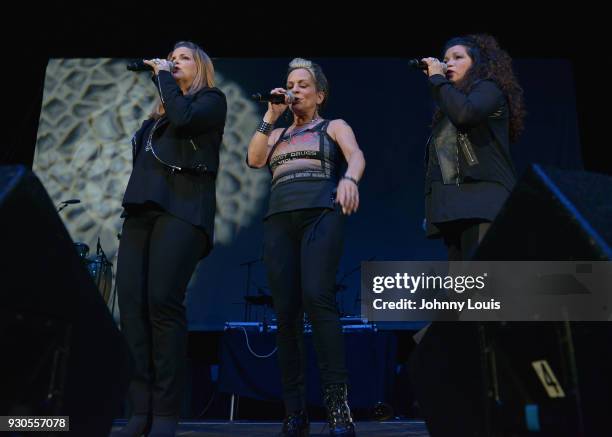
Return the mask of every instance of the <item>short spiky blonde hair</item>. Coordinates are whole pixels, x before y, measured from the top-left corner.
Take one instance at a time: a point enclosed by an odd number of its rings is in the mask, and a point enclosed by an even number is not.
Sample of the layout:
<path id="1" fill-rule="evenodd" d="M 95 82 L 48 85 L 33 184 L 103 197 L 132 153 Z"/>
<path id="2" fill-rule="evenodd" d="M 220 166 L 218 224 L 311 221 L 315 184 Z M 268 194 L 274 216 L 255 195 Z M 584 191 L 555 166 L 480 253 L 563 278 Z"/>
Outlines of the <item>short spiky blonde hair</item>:
<path id="1" fill-rule="evenodd" d="M 329 96 L 329 84 L 327 79 L 319 65 L 309 60 L 301 58 L 294 58 L 289 64 L 287 75 L 287 78 L 291 72 L 297 69 L 306 69 L 311 75 L 315 83 L 316 90 L 323 92 L 325 96 L 322 102 L 319 106 L 321 110 L 325 105 Z"/>

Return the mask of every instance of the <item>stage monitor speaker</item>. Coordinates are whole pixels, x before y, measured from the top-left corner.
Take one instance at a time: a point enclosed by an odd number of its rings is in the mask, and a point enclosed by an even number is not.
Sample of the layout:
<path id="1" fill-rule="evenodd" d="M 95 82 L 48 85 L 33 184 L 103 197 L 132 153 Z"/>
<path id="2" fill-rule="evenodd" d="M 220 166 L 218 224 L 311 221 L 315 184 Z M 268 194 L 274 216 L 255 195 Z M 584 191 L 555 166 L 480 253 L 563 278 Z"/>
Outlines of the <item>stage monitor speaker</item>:
<path id="1" fill-rule="evenodd" d="M 1 274 L 0 299 L 0 344 L 3 354 L 0 376 L 0 415 L 40 415 L 69 416 L 70 435 L 89 436 L 108 436 L 113 418 L 119 415 L 128 384 L 130 368 L 127 346 L 95 284 L 78 256 L 72 241 L 44 187 L 33 173 L 22 166 L 1 166 L 0 171 L 0 239 L 2 246 L 0 257 Z"/>
<path id="2" fill-rule="evenodd" d="M 551 168 L 542 168 L 534 163 L 517 183 L 474 255 L 474 260 L 520 260 L 565 261 L 612 260 L 612 176 L 581 171 L 568 171 Z"/>
<path id="3" fill-rule="evenodd" d="M 609 435 L 611 427 L 609 414 L 612 409 L 612 379 L 609 372 L 612 367 L 612 330 L 609 323 L 505 323 L 437 322 L 432 324 L 410 358 L 409 373 L 417 401 L 432 437 L 465 436 L 475 437 L 504 436 L 532 436 L 577 437 Z"/>
<path id="4" fill-rule="evenodd" d="M 594 323 L 580 322 L 499 323 L 437 322 L 431 325 L 412 355 L 410 372 L 416 395 L 432 437 L 459 436 L 595 436 L 612 435 L 609 415 L 612 410 L 612 327 L 609 322 Z M 533 165 L 519 181 L 472 258 L 478 260 L 604 261 L 612 259 L 612 177 L 580 171 L 566 171 Z"/>

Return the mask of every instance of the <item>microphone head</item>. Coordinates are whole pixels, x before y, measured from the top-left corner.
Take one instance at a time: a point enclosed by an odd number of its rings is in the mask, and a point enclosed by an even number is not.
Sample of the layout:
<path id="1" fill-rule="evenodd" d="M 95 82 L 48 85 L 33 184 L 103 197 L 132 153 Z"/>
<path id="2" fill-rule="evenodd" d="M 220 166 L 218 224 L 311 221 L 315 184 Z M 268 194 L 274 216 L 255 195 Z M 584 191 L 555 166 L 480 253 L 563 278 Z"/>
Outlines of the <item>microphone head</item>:
<path id="1" fill-rule="evenodd" d="M 258 102 L 269 102 L 279 104 L 285 103 L 290 104 L 294 102 L 295 98 L 294 94 L 287 90 L 286 94 L 275 94 L 263 95 L 260 93 L 256 93 L 251 95 L 252 99 Z"/>
<path id="2" fill-rule="evenodd" d="M 424 63 L 418 59 L 409 59 L 408 62 L 409 67 L 416 68 L 423 68 L 423 65 Z M 425 63 L 425 67 L 426 69 L 426 65 Z"/>
<path id="3" fill-rule="evenodd" d="M 134 72 L 142 71 L 151 70 L 151 67 L 145 64 L 144 64 L 143 60 L 136 60 L 127 64 L 126 69 L 129 71 L 136 71 Z"/>

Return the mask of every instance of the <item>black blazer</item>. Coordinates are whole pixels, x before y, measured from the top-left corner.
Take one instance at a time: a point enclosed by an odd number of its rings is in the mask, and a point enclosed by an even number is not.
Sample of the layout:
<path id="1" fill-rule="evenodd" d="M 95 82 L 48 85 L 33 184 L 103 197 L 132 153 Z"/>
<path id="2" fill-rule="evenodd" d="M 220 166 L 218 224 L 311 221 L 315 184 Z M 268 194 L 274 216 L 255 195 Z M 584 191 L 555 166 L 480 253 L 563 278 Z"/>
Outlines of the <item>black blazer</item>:
<path id="1" fill-rule="evenodd" d="M 129 206 L 153 202 L 168 212 L 206 230 L 212 245 L 214 228 L 214 216 L 216 211 L 215 182 L 219 164 L 219 156 L 227 110 L 226 96 L 219 89 L 206 87 L 191 95 L 184 96 L 169 71 L 160 71 L 159 75 L 153 77 L 165 109 L 165 116 L 158 120 L 146 119 L 132 138 L 132 145 L 134 166 L 123 201 L 129 215 Z M 205 170 L 199 173 L 195 172 L 175 171 L 169 166 L 179 167 L 184 170 L 198 169 Z M 151 152 L 146 150 L 149 140 L 157 158 L 169 165 L 162 164 Z M 149 165 L 138 165 L 144 160 L 148 160 Z"/>

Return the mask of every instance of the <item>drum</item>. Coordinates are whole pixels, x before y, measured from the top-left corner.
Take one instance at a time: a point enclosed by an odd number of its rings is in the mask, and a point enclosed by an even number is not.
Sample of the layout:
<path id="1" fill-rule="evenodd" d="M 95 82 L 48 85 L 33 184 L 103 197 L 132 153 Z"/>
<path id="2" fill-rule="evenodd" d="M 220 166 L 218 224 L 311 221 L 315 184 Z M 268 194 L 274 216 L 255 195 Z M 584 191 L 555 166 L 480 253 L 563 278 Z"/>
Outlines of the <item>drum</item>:
<path id="1" fill-rule="evenodd" d="M 87 244 L 79 242 L 74 242 L 73 244 L 76 250 L 78 255 L 81 260 L 85 260 L 87 257 L 89 253 L 89 247 Z"/>
<path id="2" fill-rule="evenodd" d="M 112 278 L 113 280 L 112 264 L 108 261 L 104 255 L 93 255 L 85 259 L 86 267 L 94 281 L 104 300 L 108 305 L 112 290 Z"/>

